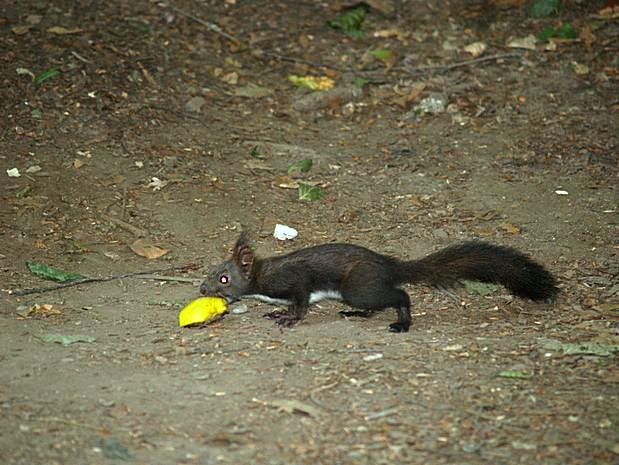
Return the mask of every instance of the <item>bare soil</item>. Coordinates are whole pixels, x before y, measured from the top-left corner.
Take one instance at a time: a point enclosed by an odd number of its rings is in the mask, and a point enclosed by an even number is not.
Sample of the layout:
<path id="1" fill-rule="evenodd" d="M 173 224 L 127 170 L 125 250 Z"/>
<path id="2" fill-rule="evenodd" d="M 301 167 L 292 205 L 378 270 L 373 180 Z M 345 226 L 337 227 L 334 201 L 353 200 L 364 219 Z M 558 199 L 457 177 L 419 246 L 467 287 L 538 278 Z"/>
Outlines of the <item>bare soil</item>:
<path id="1" fill-rule="evenodd" d="M 606 2 L 567 1 L 558 16 L 533 20 L 524 2 L 401 1 L 392 17 L 372 9 L 363 25 L 364 37 L 354 39 L 324 24 L 341 12 L 328 2 L 178 1 L 175 9 L 152 1 L 106 1 L 8 2 L 0 13 L 1 202 L 0 209 L 0 463 L 5 464 L 483 464 L 612 464 L 619 460 L 617 336 L 618 32 L 617 18 L 598 15 Z M 339 317 L 340 303 L 321 302 L 300 325 L 283 331 L 261 316 L 274 308 L 249 299 L 243 303 L 249 311 L 197 328 L 178 328 L 177 311 L 199 294 L 195 283 L 134 277 L 21 296 L 9 291 L 50 285 L 28 272 L 25 261 L 41 262 L 95 278 L 193 263 L 188 269 L 155 274 L 200 279 L 209 267 L 226 258 L 242 224 L 250 230 L 258 252 L 266 256 L 329 241 L 353 242 L 401 257 L 417 257 L 464 239 L 477 238 L 522 249 L 547 266 L 560 280 L 562 292 L 555 304 L 539 304 L 511 297 L 503 288 L 483 297 L 458 288 L 452 292 L 408 286 L 414 306 L 412 331 L 400 335 L 386 331 L 395 314 L 389 310 L 368 319 Z M 340 89 L 359 76 L 368 80 L 361 94 L 346 90 L 334 98 L 310 97 L 287 80 L 290 75 L 330 75 Z M 507 42 L 571 20 L 579 34 L 578 40 L 559 41 L 555 50 L 507 48 Z M 279 187 L 291 164 L 308 157 L 314 161 L 304 180 L 321 183 L 325 196 L 313 202 L 299 200 L 297 190 Z M 489 45 L 485 55 L 513 55 L 454 67 L 439 67 L 473 59 L 462 47 L 478 40 Z M 547 345 L 551 343 L 596 343 L 611 354 L 566 354 Z M 128 246 L 140 237 L 170 252 L 156 260 L 138 256 Z M 418 115 L 413 107 L 432 94 L 447 99 L 446 112 Z M 298 228 L 298 239 L 281 243 L 271 236 L 276 222 Z M 46 334 L 92 336 L 96 340 L 65 345 L 43 341 Z M 182 12 L 216 25 L 245 44 L 239 45 Z M 386 64 L 366 53 L 373 49 L 389 49 L 396 53 Z M 270 94 L 262 97 L 237 95 L 251 82 Z M 23 69 L 37 76 L 53 68 L 61 73 L 37 84 Z M 374 37 L 374 32 L 396 29 L 406 36 Z M 155 177 L 167 184 L 160 189 L 148 185 Z M 10 168 L 19 168 L 21 177 L 8 177 Z M 426 87 L 414 96 L 416 82 Z"/>

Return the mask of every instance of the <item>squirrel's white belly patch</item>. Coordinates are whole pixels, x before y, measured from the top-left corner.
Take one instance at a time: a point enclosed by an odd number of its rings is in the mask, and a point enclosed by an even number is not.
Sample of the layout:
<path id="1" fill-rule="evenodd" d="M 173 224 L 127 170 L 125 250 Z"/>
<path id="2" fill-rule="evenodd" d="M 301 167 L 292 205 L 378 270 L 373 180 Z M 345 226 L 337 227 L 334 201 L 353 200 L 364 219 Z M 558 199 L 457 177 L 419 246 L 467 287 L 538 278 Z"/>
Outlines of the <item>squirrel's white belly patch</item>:
<path id="1" fill-rule="evenodd" d="M 311 293 L 309 299 L 309 303 L 311 304 L 327 299 L 341 300 L 342 296 L 340 292 L 335 290 L 319 290 Z M 260 294 L 245 295 L 244 298 L 253 298 L 269 304 L 290 305 L 291 301 L 284 299 L 275 298 L 268 296 Z"/>
<path id="2" fill-rule="evenodd" d="M 321 290 L 319 291 L 315 291 L 310 294 L 309 302 L 310 304 L 318 302 L 322 300 L 329 299 L 338 300 L 342 300 L 342 296 L 340 292 L 335 290 Z"/>

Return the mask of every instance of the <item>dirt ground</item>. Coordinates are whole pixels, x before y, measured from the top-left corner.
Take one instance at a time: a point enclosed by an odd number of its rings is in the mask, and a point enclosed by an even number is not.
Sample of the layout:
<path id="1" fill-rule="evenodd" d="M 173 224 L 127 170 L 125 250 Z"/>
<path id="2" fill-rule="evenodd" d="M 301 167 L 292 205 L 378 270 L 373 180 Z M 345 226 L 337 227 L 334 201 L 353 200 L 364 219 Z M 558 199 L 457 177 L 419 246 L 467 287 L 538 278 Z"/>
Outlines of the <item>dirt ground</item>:
<path id="1" fill-rule="evenodd" d="M 600 14 L 607 1 L 567 1 L 558 15 L 536 20 L 522 1 L 398 1 L 393 15 L 378 1 L 364 20 L 363 37 L 353 38 L 325 24 L 339 15 L 341 4 L 326 2 L 179 1 L 169 5 L 146 0 L 110 2 L 60 0 L 7 2 L 0 13 L 1 200 L 0 213 L 0 463 L 5 464 L 515 464 L 610 464 L 619 462 L 617 193 L 619 37 L 618 16 Z M 197 280 L 228 255 L 242 224 L 247 227 L 260 255 L 279 254 L 304 246 L 333 241 L 353 242 L 404 258 L 418 257 L 464 239 L 476 238 L 519 248 L 546 265 L 559 279 L 562 292 L 553 305 L 512 298 L 502 287 L 484 296 L 460 288 L 450 292 L 409 285 L 414 315 L 410 333 L 392 334 L 386 330 L 396 313 L 388 310 L 368 319 L 339 317 L 339 303 L 322 302 L 295 328 L 282 331 L 262 315 L 274 307 L 248 299 L 219 322 L 196 328 L 178 328 L 178 309 L 199 295 L 196 283 L 139 276 L 20 296 L 11 291 L 53 285 L 28 272 L 27 260 L 94 277 L 188 266 L 154 275 Z M 536 45 L 535 50 L 506 47 L 509 42 L 571 21 L 580 38 Z M 325 195 L 317 201 L 300 200 L 289 166 L 306 158 L 314 162 L 302 181 L 319 183 Z M 291 85 L 288 75 L 331 76 L 337 88 L 315 95 Z M 128 246 L 140 238 L 169 252 L 156 260 L 140 256 Z M 297 228 L 300 236 L 284 243 L 271 237 L 276 222 Z M 429 96 L 446 102 L 446 109 L 426 114 L 415 109 Z M 51 334 L 92 338 L 64 346 L 44 339 Z M 488 46 L 478 61 L 463 48 L 476 41 Z M 375 58 L 370 50 L 391 50 L 392 56 Z M 367 79 L 362 91 L 350 84 L 356 78 Z M 15 167 L 21 177 L 7 175 Z"/>

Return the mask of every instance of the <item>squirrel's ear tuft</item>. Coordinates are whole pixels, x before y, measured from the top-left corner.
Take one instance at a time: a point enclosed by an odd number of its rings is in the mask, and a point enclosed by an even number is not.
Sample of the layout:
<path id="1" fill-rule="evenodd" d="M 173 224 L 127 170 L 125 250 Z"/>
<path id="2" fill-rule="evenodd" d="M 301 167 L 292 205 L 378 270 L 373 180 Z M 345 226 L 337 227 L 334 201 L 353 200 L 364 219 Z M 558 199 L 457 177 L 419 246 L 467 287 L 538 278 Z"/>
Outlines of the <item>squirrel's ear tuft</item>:
<path id="1" fill-rule="evenodd" d="M 248 242 L 247 232 L 242 231 L 235 245 L 233 253 L 233 259 L 237 266 L 246 277 L 251 276 L 255 260 L 255 256 Z"/>

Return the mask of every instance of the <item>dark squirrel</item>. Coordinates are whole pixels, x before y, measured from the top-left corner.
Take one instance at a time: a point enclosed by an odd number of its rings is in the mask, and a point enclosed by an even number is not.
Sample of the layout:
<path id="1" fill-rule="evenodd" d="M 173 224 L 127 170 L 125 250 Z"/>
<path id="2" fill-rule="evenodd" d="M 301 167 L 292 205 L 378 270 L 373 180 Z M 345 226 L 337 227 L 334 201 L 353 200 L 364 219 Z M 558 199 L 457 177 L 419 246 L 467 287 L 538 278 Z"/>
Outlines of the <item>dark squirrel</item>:
<path id="1" fill-rule="evenodd" d="M 477 241 L 467 242 L 451 246 L 417 260 L 406 261 L 377 253 L 362 246 L 338 243 L 320 245 L 301 249 L 285 255 L 258 259 L 249 245 L 246 234 L 242 232 L 234 247 L 232 258 L 213 269 L 199 289 L 202 295 L 224 297 L 229 303 L 244 297 L 252 297 L 268 302 L 288 305 L 287 310 L 272 312 L 266 315 L 283 327 L 292 326 L 304 318 L 310 304 L 326 298 L 337 299 L 363 312 L 340 312 L 346 315 L 370 315 L 375 311 L 391 307 L 397 310 L 397 321 L 388 326 L 391 332 L 408 332 L 411 322 L 409 294 L 398 287 L 405 283 L 424 283 L 437 287 L 451 287 L 463 279 L 503 285 L 515 295 L 535 300 L 551 301 L 558 292 L 555 279 L 545 268 L 516 249 Z"/>

